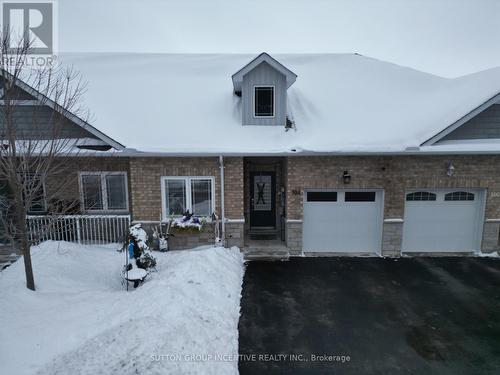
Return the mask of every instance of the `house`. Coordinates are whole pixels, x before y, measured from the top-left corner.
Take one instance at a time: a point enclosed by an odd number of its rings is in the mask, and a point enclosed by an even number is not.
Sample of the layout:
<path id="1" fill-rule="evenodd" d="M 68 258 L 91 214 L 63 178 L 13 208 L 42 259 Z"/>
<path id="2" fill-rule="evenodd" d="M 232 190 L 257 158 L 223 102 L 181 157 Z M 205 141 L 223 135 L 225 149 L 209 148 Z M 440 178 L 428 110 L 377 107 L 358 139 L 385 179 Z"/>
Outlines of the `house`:
<path id="1" fill-rule="evenodd" d="M 500 248 L 500 69 L 493 69 L 450 80 L 356 54 L 296 55 L 271 56 L 265 52 L 255 57 L 244 55 L 164 55 L 118 54 L 62 55 L 61 60 L 78 68 L 89 84 L 85 103 L 96 117 L 92 125 L 69 118 L 68 133 L 81 140 L 82 153 L 71 161 L 80 179 L 72 194 L 81 201 L 81 211 L 87 215 L 130 215 L 133 220 L 151 228 L 167 218 L 180 216 L 186 211 L 209 219 L 214 211 L 220 218 L 225 244 L 243 247 L 249 257 L 272 254 L 282 258 L 303 253 L 321 255 L 378 253 L 388 257 L 404 254 L 468 254 L 475 251 L 493 252 Z M 204 231 L 183 233 L 172 239 L 172 248 L 186 248 L 214 241 L 213 223 L 208 222 Z M 46 181 L 46 190 L 54 182 Z"/>

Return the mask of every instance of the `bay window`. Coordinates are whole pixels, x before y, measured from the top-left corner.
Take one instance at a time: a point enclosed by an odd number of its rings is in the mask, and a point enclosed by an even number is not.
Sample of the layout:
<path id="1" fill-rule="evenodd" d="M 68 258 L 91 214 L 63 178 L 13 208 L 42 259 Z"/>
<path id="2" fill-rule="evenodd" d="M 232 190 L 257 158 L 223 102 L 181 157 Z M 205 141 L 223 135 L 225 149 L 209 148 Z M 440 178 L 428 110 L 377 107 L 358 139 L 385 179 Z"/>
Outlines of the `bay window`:
<path id="1" fill-rule="evenodd" d="M 214 177 L 176 177 L 162 177 L 162 191 L 163 217 L 174 216 L 182 216 L 187 210 L 195 216 L 204 217 L 210 217 L 214 211 Z"/>
<path id="2" fill-rule="evenodd" d="M 84 211 L 123 211 L 128 210 L 128 203 L 127 180 L 125 172 L 80 172 L 81 199 Z"/>

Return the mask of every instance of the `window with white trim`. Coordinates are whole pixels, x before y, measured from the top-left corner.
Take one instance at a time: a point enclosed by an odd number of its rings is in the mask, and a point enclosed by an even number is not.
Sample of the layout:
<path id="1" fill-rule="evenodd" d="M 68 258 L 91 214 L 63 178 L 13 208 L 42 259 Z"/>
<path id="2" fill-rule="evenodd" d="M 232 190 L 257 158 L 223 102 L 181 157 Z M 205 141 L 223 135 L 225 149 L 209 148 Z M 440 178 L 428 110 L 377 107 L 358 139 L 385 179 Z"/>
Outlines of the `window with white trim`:
<path id="1" fill-rule="evenodd" d="M 214 177 L 175 177 L 163 177 L 162 184 L 163 216 L 180 216 L 188 211 L 196 216 L 205 217 L 210 217 L 214 211 Z"/>
<path id="2" fill-rule="evenodd" d="M 275 99 L 275 95 L 274 86 L 254 86 L 254 117 L 274 117 L 275 113 L 274 103 Z"/>
<path id="3" fill-rule="evenodd" d="M 80 179 L 82 206 L 85 211 L 124 211 L 128 210 L 128 200 L 127 177 L 126 172 L 80 172 Z"/>

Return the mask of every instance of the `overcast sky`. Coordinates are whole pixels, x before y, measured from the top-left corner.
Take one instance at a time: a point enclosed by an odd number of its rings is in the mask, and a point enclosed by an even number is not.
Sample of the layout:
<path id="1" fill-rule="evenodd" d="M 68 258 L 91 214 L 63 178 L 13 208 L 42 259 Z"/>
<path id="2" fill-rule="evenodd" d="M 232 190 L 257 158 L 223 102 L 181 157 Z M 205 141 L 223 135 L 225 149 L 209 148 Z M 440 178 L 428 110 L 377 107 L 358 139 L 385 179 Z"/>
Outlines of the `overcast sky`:
<path id="1" fill-rule="evenodd" d="M 447 77 L 462 75 L 500 65 L 500 0 L 287 0 L 84 0 L 59 0 L 59 45 L 61 51 L 82 52 L 119 52 L 258 53 L 264 51 L 272 53 L 295 53 L 356 52 Z"/>

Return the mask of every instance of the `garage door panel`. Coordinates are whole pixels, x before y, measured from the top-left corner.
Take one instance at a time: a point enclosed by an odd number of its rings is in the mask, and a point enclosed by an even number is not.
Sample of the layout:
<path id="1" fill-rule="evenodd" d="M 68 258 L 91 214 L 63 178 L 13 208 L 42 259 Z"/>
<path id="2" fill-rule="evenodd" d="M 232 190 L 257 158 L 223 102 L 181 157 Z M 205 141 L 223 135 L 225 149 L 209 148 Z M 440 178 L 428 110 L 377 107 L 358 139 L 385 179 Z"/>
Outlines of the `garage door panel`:
<path id="1" fill-rule="evenodd" d="M 484 196 L 480 190 L 473 190 L 461 189 L 460 194 L 455 191 L 429 191 L 437 196 L 435 201 L 406 201 L 403 234 L 403 251 L 410 252 L 456 252 L 478 250 L 480 241 L 481 215 Z M 473 200 L 445 200 L 445 196 L 454 199 L 475 199 Z"/>
<path id="2" fill-rule="evenodd" d="M 376 191 L 375 202 L 370 201 L 346 202 L 344 192 L 339 190 L 337 202 L 310 202 L 306 200 L 304 207 L 303 238 L 303 251 L 318 252 L 374 252 L 379 250 L 381 239 L 381 220 L 382 192 Z M 370 199 L 370 194 L 353 194 L 349 199 Z"/>

